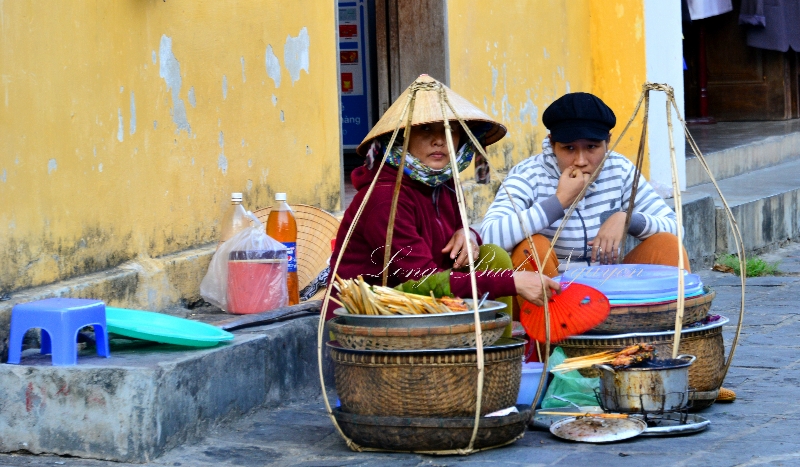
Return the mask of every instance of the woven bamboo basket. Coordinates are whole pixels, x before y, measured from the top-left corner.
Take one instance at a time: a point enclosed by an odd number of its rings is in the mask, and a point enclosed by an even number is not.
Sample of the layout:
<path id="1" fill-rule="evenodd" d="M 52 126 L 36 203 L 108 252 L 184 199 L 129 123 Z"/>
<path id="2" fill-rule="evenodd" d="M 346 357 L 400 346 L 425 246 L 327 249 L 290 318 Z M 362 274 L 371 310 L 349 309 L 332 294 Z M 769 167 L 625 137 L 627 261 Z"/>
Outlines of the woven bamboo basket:
<path id="1" fill-rule="evenodd" d="M 608 319 L 588 332 L 592 334 L 616 334 L 632 332 L 654 332 L 674 328 L 677 309 L 677 301 L 670 303 L 646 306 L 611 307 Z M 716 294 L 713 290 L 705 287 L 705 293 L 700 296 L 685 300 L 684 308 L 683 327 L 687 326 L 704 318 L 708 313 Z"/>
<path id="2" fill-rule="evenodd" d="M 373 416 L 347 413 L 335 408 L 333 414 L 345 434 L 361 446 L 372 448 L 399 451 L 443 451 L 462 448 L 469 443 L 475 423 L 474 417 L 452 418 L 412 418 Z M 481 418 L 474 448 L 479 449 L 501 446 L 514 441 L 523 435 L 527 421 L 530 417 L 530 405 L 517 405 L 519 412 L 500 417 Z"/>
<path id="3" fill-rule="evenodd" d="M 317 207 L 301 204 L 292 204 L 291 208 L 295 217 L 298 232 L 296 246 L 296 250 L 298 273 L 298 283 L 301 290 L 312 282 L 328 265 L 328 260 L 331 255 L 331 241 L 335 239 L 339 228 L 340 220 L 328 212 Z M 253 213 L 265 226 L 272 206 L 256 210 Z M 326 289 L 322 287 L 311 299 L 321 299 Z"/>
<path id="4" fill-rule="evenodd" d="M 477 355 L 474 349 L 405 352 L 397 351 L 354 351 L 329 344 L 334 365 L 336 389 L 344 412 L 366 415 L 397 417 L 475 417 L 477 398 Z M 484 348 L 484 380 L 481 410 L 482 415 L 515 405 L 520 387 L 524 341 L 513 338 L 513 344 Z"/>
<path id="5" fill-rule="evenodd" d="M 679 354 L 695 355 L 697 359 L 689 368 L 689 387 L 702 392 L 717 390 L 721 386 L 724 373 L 725 359 L 722 326 L 728 319 L 722 319 L 712 327 L 707 327 L 697 330 L 690 328 L 682 330 L 679 348 Z M 654 343 L 658 355 L 665 356 L 671 355 L 674 336 L 673 330 L 654 334 L 643 336 L 624 337 L 583 335 L 578 338 L 567 339 L 559 344 L 568 358 L 582 356 L 610 350 L 619 350 L 627 346 L 643 342 Z M 594 369 L 583 369 L 579 372 L 585 377 L 599 377 L 599 371 Z"/>
<path id="6" fill-rule="evenodd" d="M 455 325 L 422 327 L 374 327 L 347 325 L 342 317 L 337 317 L 329 322 L 330 329 L 341 346 L 345 348 L 360 350 L 406 350 L 429 349 L 467 348 L 476 347 L 475 323 L 468 323 Z M 489 346 L 501 337 L 506 326 L 512 320 L 507 314 L 497 313 L 495 319 L 481 322 L 482 342 L 484 346 Z"/>

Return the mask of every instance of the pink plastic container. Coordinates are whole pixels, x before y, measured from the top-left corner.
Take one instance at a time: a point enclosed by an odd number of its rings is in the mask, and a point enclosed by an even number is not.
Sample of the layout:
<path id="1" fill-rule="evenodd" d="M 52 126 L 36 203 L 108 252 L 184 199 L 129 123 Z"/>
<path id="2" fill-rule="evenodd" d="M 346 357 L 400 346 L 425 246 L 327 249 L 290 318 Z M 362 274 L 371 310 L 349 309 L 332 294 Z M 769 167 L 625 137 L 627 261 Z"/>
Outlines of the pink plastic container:
<path id="1" fill-rule="evenodd" d="M 228 267 L 227 312 L 235 314 L 252 314 L 271 310 L 288 304 L 288 295 L 286 282 L 288 265 L 285 251 L 232 251 L 229 256 Z"/>

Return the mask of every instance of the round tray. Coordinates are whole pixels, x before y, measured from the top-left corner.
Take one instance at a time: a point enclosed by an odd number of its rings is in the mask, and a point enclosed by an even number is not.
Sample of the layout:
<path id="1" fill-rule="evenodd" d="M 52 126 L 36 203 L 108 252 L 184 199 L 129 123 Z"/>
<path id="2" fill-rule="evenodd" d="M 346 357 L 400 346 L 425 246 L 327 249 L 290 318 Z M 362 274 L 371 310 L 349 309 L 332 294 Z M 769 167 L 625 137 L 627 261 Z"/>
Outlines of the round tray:
<path id="1" fill-rule="evenodd" d="M 683 414 L 686 419 L 685 425 L 680 423 L 681 413 L 666 413 L 661 415 L 648 415 L 648 426 L 639 436 L 667 436 L 696 433 L 705 429 L 711 423 L 708 419 L 696 414 Z M 572 413 L 576 415 L 588 413 L 604 413 L 600 406 L 585 406 L 580 408 L 572 407 L 567 407 L 544 409 L 538 409 L 529 425 L 533 429 L 549 431 L 551 425 L 570 416 L 566 415 L 544 415 L 539 412 L 555 412 Z M 642 419 L 641 415 L 631 415 L 637 418 Z"/>
<path id="2" fill-rule="evenodd" d="M 345 348 L 365 350 L 403 350 L 426 349 L 471 348 L 476 346 L 475 322 L 453 325 L 401 328 L 403 327 L 380 327 L 358 326 L 344 324 L 344 317 L 338 316 L 328 322 L 330 329 L 338 343 Z M 481 322 L 481 339 L 484 346 L 491 345 L 500 338 L 511 319 L 507 314 L 499 312 L 493 312 L 491 319 Z"/>
<path id="3" fill-rule="evenodd" d="M 215 326 L 204 323 L 176 317 L 160 313 L 112 307 L 105 307 L 106 315 L 107 332 L 116 334 L 160 343 L 196 347 L 212 347 L 222 342 L 232 340 L 234 335 Z"/>
<path id="4" fill-rule="evenodd" d="M 611 306 L 609 314 L 605 321 L 591 330 L 586 334 L 612 334 L 630 332 L 657 332 L 674 327 L 677 308 L 677 300 L 669 303 L 638 306 Z M 705 293 L 700 296 L 685 300 L 683 323 L 684 327 L 700 320 L 706 316 L 716 295 L 715 291 L 705 287 Z"/>
<path id="5" fill-rule="evenodd" d="M 643 332 L 635 332 L 607 335 L 609 334 L 587 334 L 572 336 L 568 339 L 570 341 L 591 340 L 606 339 L 604 340 L 625 339 L 629 339 L 670 336 L 674 335 L 674 330 L 665 330 L 667 331 Z M 720 316 L 719 320 L 705 325 L 692 327 L 682 327 L 681 335 L 696 333 L 721 327 L 729 322 L 728 317 Z"/>
<path id="6" fill-rule="evenodd" d="M 442 326 L 470 323 L 474 323 L 474 313 L 471 309 L 468 311 L 436 314 L 394 315 L 390 316 L 382 315 L 365 315 L 351 314 L 344 308 L 336 308 L 333 313 L 344 318 L 344 324 L 368 327 L 398 327 L 402 328 Z M 486 321 L 493 318 L 496 311 L 501 311 L 507 306 L 503 303 L 487 299 L 479 310 L 480 321 Z M 472 306 L 473 299 L 465 299 L 468 305 Z"/>
<path id="7" fill-rule="evenodd" d="M 581 283 L 597 289 L 604 293 L 610 300 L 631 298 L 642 299 L 676 294 L 678 282 L 678 268 L 672 266 L 641 264 L 621 264 L 617 265 L 603 265 L 574 268 L 561 274 L 560 281 Z M 702 280 L 698 275 L 684 272 L 684 292 L 688 294 L 695 290 L 699 293 L 702 289 Z"/>
<path id="8" fill-rule="evenodd" d="M 360 446 L 395 451 L 441 451 L 467 448 L 472 435 L 475 421 L 474 416 L 453 418 L 415 418 L 360 415 L 344 412 L 339 408 L 334 408 L 333 414 L 342 431 Z M 515 405 L 520 412 L 498 417 L 484 417 L 480 418 L 477 436 L 473 448 L 478 449 L 502 446 L 523 437 L 527 420 L 530 416 L 530 405 Z"/>

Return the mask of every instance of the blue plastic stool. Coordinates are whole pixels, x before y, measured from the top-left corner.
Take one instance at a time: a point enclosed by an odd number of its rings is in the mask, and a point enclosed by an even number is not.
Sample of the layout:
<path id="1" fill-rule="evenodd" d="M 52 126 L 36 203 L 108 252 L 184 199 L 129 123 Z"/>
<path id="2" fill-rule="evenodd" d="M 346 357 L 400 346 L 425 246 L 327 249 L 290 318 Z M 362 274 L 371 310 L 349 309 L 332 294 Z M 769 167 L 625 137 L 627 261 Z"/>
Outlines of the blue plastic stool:
<path id="1" fill-rule="evenodd" d="M 41 328 L 41 354 L 52 353 L 52 365 L 75 365 L 77 361 L 77 335 L 81 328 L 93 325 L 98 355 L 105 357 L 110 355 L 104 303 L 98 300 L 84 299 L 52 298 L 16 305 L 12 309 L 9 342 L 8 363 L 19 364 L 24 335 L 30 328 Z"/>

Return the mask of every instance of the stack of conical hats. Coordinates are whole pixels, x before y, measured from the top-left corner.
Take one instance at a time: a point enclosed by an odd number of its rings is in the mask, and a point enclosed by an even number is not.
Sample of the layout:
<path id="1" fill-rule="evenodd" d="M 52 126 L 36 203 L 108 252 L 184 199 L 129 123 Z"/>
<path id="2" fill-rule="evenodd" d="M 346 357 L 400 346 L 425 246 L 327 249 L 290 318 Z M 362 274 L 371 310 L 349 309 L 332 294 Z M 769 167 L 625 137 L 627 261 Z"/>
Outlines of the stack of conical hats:
<path id="1" fill-rule="evenodd" d="M 503 138 L 507 132 L 506 128 L 473 105 L 466 99 L 459 95 L 443 84 L 430 76 L 423 74 L 418 77 L 394 102 L 364 139 L 357 149 L 357 154 L 365 155 L 371 141 L 376 137 L 394 132 L 401 117 L 409 94 L 416 88 L 416 95 L 412 120 L 412 126 L 443 121 L 441 105 L 439 99 L 438 86 L 444 89 L 449 101 L 455 109 L 459 117 L 468 122 L 485 122 L 491 124 L 491 128 L 484 135 L 482 143 L 487 146 Z M 456 116 L 452 112 L 449 107 L 445 104 L 448 120 L 456 120 Z M 400 124 L 400 129 L 405 128 L 407 121 L 407 115 Z"/>

